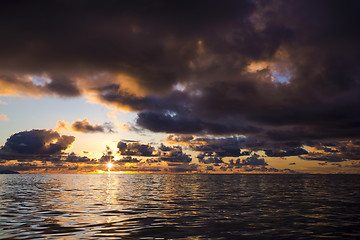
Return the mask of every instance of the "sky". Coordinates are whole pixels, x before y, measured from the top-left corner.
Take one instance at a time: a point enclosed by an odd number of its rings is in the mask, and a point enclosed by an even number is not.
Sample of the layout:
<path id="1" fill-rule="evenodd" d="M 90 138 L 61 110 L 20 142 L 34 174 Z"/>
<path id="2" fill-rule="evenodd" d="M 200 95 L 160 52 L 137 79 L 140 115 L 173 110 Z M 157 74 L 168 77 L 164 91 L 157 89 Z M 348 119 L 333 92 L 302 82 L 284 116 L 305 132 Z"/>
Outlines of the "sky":
<path id="1" fill-rule="evenodd" d="M 360 27 L 360 1 L 296 0 L 176 1 L 80 1 L 29 1 L 5 0 L 0 2 L 0 171 L 9 170 L 25 173 L 92 173 L 96 172 L 143 173 L 360 173 Z"/>

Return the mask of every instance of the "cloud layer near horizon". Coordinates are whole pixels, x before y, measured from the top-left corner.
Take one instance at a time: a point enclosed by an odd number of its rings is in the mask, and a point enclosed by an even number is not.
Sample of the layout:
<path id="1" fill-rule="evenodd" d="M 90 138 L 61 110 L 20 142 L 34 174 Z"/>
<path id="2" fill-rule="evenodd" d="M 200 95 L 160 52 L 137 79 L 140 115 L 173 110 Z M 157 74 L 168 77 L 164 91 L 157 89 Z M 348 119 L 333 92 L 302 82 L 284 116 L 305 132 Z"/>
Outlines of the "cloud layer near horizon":
<path id="1" fill-rule="evenodd" d="M 59 131 L 66 131 L 82 133 L 114 133 L 114 126 L 109 122 L 107 122 L 103 124 L 93 124 L 89 122 L 87 118 L 82 119 L 84 120 L 78 120 L 71 124 L 70 124 L 66 121 L 58 121 L 56 126 L 55 129 Z"/>
<path id="2" fill-rule="evenodd" d="M 247 136 L 244 150 L 264 150 L 268 157 L 301 156 L 305 159 L 325 159 L 324 154 L 343 159 L 359 159 L 357 143 L 349 147 L 349 142 L 357 142 L 360 137 L 360 56 L 359 1 L 284 1 L 236 1 L 221 2 L 217 1 L 183 1 L 179 2 L 159 1 L 150 4 L 146 1 L 117 2 L 77 1 L 46 2 L 40 1 L 1 1 L 0 6 L 0 29 L 7 33 L 0 38 L 0 95 L 28 94 L 35 96 L 51 95 L 65 97 L 88 96 L 92 101 L 138 113 L 137 126 L 156 132 L 183 134 L 230 136 Z M 235 143 L 237 149 L 221 148 L 211 151 L 218 157 L 245 155 Z M 303 146 L 327 148 L 336 143 L 332 150 L 348 147 L 335 153 L 324 152 L 320 155 L 311 155 Z"/>
<path id="3" fill-rule="evenodd" d="M 99 170 L 106 170 L 107 165 L 110 161 L 113 165 L 113 170 L 118 171 L 157 172 L 186 172 L 190 173 L 195 172 L 223 171 L 240 172 L 293 172 L 288 169 L 281 170 L 273 168 L 267 168 L 266 160 L 255 153 L 250 156 L 243 159 L 231 159 L 228 161 L 223 161 L 223 157 L 237 157 L 241 155 L 223 155 L 219 156 L 219 151 L 213 156 L 214 150 L 208 150 L 215 146 L 208 144 L 208 148 L 195 149 L 193 150 L 201 153 L 197 157 L 199 163 L 194 163 L 192 157 L 184 152 L 182 146 L 167 146 L 162 143 L 158 149 L 148 144 L 143 144 L 139 142 L 130 140 L 125 140 L 119 141 L 117 145 L 118 151 L 114 154 L 111 149 L 107 146 L 105 151 L 99 159 L 91 159 L 85 156 L 80 156 L 72 152 L 65 153 L 71 146 L 75 139 L 75 136 L 61 135 L 54 130 L 38 129 L 16 133 L 10 136 L 7 140 L 4 146 L 0 147 L 0 171 L 5 169 L 10 170 L 30 172 L 34 171 L 49 172 L 95 172 Z M 218 141 L 218 147 L 225 143 L 221 140 L 208 139 L 211 141 Z M 247 151 L 244 155 L 251 155 Z M 116 159 L 115 156 L 122 156 Z M 204 137 L 201 141 L 205 141 Z"/>

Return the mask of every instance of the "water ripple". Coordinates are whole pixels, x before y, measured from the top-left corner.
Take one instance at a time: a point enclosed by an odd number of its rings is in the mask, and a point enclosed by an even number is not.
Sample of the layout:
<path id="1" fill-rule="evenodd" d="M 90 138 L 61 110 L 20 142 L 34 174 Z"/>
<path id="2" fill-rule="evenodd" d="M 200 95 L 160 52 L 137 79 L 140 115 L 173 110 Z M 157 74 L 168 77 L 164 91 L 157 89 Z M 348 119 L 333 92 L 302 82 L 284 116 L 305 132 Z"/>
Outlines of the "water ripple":
<path id="1" fill-rule="evenodd" d="M 360 176 L 356 175 L 155 175 L 113 175 L 109 174 L 79 175 L 61 174 L 47 175 L 25 174 L 23 175 L 0 175 L 0 239 L 34 239 L 38 238 L 53 239 L 224 239 L 287 239 L 292 238 L 311 239 L 320 238 L 353 239 L 360 237 L 360 209 L 357 205 L 360 201 Z"/>

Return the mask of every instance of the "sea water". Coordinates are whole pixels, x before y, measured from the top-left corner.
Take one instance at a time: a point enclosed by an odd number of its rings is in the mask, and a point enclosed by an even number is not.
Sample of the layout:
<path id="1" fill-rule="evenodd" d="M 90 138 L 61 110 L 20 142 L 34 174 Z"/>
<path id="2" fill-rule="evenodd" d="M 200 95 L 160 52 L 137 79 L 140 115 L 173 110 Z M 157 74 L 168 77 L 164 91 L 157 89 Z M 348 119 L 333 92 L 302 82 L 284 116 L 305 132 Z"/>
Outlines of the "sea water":
<path id="1" fill-rule="evenodd" d="M 360 175 L 246 175 L 212 175 L 200 174 L 196 175 L 162 174 L 22 174 L 18 175 L 0 175 L 0 239 L 180 239 L 356 239 L 360 239 Z"/>

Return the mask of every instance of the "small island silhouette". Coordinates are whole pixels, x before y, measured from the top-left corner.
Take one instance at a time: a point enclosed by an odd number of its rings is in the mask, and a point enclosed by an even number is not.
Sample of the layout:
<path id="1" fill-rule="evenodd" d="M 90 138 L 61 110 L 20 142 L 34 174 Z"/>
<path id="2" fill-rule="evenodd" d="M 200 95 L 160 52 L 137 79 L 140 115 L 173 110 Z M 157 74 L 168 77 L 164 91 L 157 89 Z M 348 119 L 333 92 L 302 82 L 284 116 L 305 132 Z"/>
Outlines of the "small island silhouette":
<path id="1" fill-rule="evenodd" d="M 20 173 L 15 171 L 9 170 L 0 170 L 0 174 L 20 174 Z"/>

